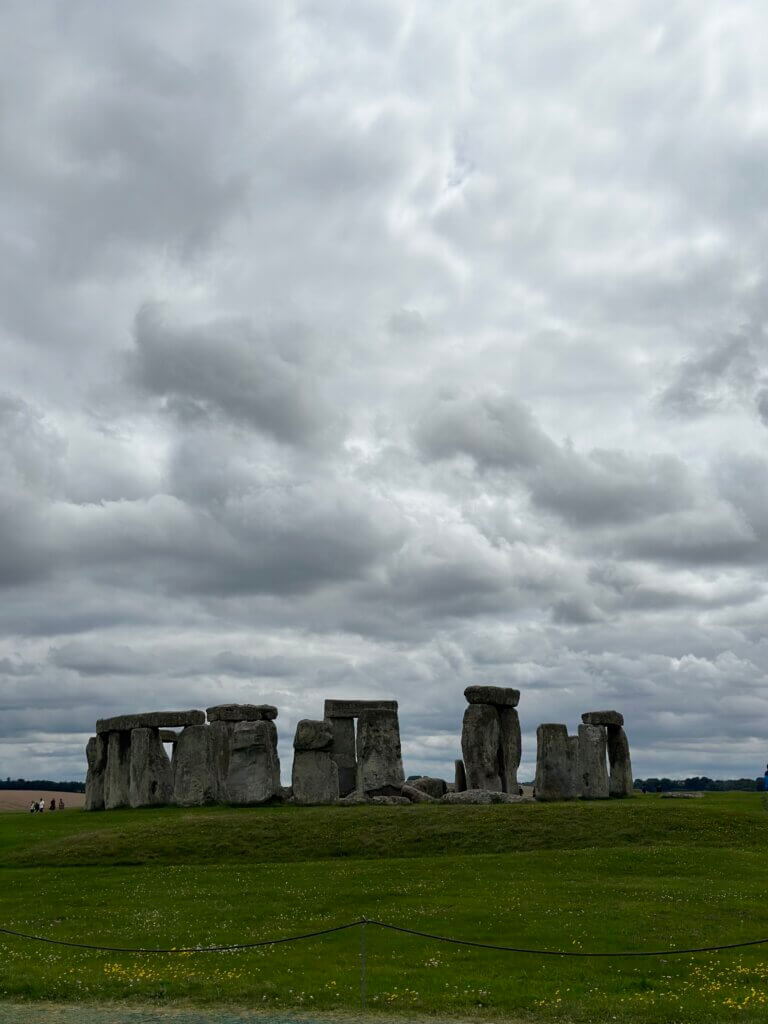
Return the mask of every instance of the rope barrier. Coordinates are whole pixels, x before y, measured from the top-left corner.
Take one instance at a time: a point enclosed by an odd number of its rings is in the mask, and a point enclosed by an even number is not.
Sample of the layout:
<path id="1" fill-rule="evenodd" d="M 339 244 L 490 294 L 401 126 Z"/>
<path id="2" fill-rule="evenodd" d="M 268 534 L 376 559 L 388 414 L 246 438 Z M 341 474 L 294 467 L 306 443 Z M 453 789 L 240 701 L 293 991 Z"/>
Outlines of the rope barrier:
<path id="1" fill-rule="evenodd" d="M 27 940 L 66 947 L 106 952 L 138 954 L 181 954 L 221 952 L 229 952 L 303 941 L 359 927 L 364 931 L 366 925 L 434 941 L 487 950 L 548 957 L 597 958 L 664 957 L 737 949 L 768 944 L 768 938 L 763 938 L 706 946 L 644 951 L 606 951 L 590 952 L 570 950 L 552 950 L 501 945 L 425 932 L 372 919 L 362 917 L 354 921 L 319 930 L 283 937 L 219 945 L 170 948 L 140 947 L 120 947 L 78 942 L 51 938 L 0 927 L 0 934 Z M 363 962 L 365 957 L 365 948 L 363 944 L 362 950 Z"/>

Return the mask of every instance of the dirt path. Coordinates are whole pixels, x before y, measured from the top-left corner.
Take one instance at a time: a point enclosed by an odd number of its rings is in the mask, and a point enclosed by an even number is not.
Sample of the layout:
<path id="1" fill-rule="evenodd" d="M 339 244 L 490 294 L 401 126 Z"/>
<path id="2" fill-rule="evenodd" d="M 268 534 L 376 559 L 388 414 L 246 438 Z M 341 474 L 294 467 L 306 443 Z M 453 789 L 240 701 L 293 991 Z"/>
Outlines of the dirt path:
<path id="1" fill-rule="evenodd" d="M 48 809 L 52 798 L 56 800 L 58 806 L 59 799 L 63 799 L 66 809 L 81 808 L 84 804 L 84 793 L 77 793 L 42 790 L 0 790 L 0 811 L 22 811 L 29 812 L 30 802 L 34 800 L 39 800 L 42 796 L 46 804 L 46 813 L 50 813 Z"/>

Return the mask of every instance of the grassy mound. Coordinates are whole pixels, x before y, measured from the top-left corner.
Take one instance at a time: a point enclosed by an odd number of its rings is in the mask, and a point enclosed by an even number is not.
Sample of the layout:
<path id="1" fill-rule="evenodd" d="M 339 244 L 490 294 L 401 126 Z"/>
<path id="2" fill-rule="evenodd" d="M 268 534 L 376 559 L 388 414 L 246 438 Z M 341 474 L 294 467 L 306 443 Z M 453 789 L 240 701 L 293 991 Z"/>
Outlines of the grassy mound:
<path id="1" fill-rule="evenodd" d="M 768 819 L 760 794 L 711 794 L 700 800 L 660 800 L 654 797 L 593 804 L 448 807 L 444 806 L 161 810 L 39 816 L 0 815 L 1 925 L 48 936 L 110 945 L 175 946 L 246 941 L 323 928 L 364 916 L 422 930 L 494 943 L 573 951 L 666 949 L 768 937 L 768 908 L 764 896 Z M 430 942 L 366 927 L 369 1008 L 387 1011 L 555 1021 L 695 1021 L 768 1019 L 768 945 L 728 954 L 618 960 L 533 957 Z M 36 946 L 10 937 L 0 947 L 0 994 L 9 999 L 171 1001 L 353 1011 L 360 1000 L 360 933 L 355 929 L 308 942 L 228 954 L 130 955 Z"/>

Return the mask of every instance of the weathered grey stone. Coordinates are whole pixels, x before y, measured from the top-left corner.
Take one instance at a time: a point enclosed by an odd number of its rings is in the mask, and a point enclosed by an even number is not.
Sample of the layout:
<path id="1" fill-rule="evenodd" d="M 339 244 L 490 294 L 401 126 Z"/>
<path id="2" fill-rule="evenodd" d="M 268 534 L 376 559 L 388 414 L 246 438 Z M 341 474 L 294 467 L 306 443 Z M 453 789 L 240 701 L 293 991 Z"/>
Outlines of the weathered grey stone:
<path id="1" fill-rule="evenodd" d="M 569 800 L 575 799 L 577 795 L 578 737 L 568 737 L 566 725 L 546 723 L 539 726 L 537 730 L 537 759 L 535 785 L 535 796 L 537 800 L 546 801 Z"/>
<path id="2" fill-rule="evenodd" d="M 164 729 L 160 729 L 160 738 L 161 742 L 166 743 L 175 744 L 178 740 L 180 734 L 172 730 Z"/>
<path id="3" fill-rule="evenodd" d="M 230 722 L 272 720 L 278 718 L 278 710 L 276 706 L 267 704 L 260 705 L 246 704 L 224 704 L 208 708 L 206 714 L 209 722 L 222 721 Z"/>
<path id="4" fill-rule="evenodd" d="M 627 736 L 623 728 L 619 726 L 610 725 L 607 729 L 607 744 L 610 767 L 609 789 L 611 797 L 620 798 L 632 795 L 633 789 L 633 780 L 629 746 Z"/>
<path id="5" fill-rule="evenodd" d="M 354 791 L 339 799 L 338 805 L 343 806 L 355 806 L 363 804 L 368 804 L 372 803 L 372 798 Z"/>
<path id="6" fill-rule="evenodd" d="M 521 734 L 518 713 L 513 707 L 500 707 L 499 712 L 500 722 L 499 765 L 503 793 L 518 794 L 517 772 L 519 767 L 521 756 Z"/>
<path id="7" fill-rule="evenodd" d="M 430 795 L 423 790 L 415 788 L 412 784 L 405 783 L 401 790 L 401 795 L 405 797 L 412 803 L 432 803 L 437 802 L 436 798 Z"/>
<path id="8" fill-rule="evenodd" d="M 533 797 L 518 794 L 503 793 L 492 793 L 492 802 L 495 802 L 507 804 L 523 804 L 536 803 Z"/>
<path id="9" fill-rule="evenodd" d="M 367 794 L 398 795 L 405 780 L 403 771 L 398 716 L 395 710 L 362 710 L 358 718 L 357 733 L 357 780 L 356 789 Z"/>
<path id="10" fill-rule="evenodd" d="M 324 718 L 351 718 L 358 717 L 363 711 L 385 711 L 398 712 L 398 701 L 376 700 L 347 700 L 327 699 L 324 704 Z"/>
<path id="11" fill-rule="evenodd" d="M 460 759 L 456 759 L 454 763 L 455 770 L 454 787 L 454 792 L 464 792 L 467 788 L 467 782 L 464 762 Z"/>
<path id="12" fill-rule="evenodd" d="M 424 792 L 437 799 L 443 796 L 447 791 L 447 785 L 444 779 L 429 777 L 421 777 L 410 781 L 409 785 Z"/>
<path id="13" fill-rule="evenodd" d="M 439 801 L 444 804 L 491 804 L 495 794 L 488 790 L 482 789 L 469 789 L 462 792 L 446 793 Z"/>
<path id="14" fill-rule="evenodd" d="M 107 810 L 130 806 L 130 786 L 131 732 L 110 732 L 107 738 L 107 762 L 104 777 L 104 805 Z"/>
<path id="15" fill-rule="evenodd" d="M 292 783 L 294 802 L 301 804 L 327 804 L 336 802 L 339 798 L 338 769 L 328 750 L 314 749 L 295 749 L 292 770 Z"/>
<path id="16" fill-rule="evenodd" d="M 474 685 L 466 688 L 464 692 L 465 699 L 471 704 L 486 704 L 501 707 L 517 707 L 520 697 L 520 690 L 494 686 Z"/>
<path id="17" fill-rule="evenodd" d="M 599 726 L 615 726 L 619 727 L 624 725 L 624 719 L 622 714 L 614 710 L 603 710 L 603 711 L 584 712 L 581 717 L 584 724 Z"/>
<path id="18" fill-rule="evenodd" d="M 502 785 L 499 767 L 500 720 L 498 709 L 493 705 L 473 703 L 468 705 L 464 712 L 461 743 L 468 791 L 477 790 L 502 791 Z"/>
<path id="19" fill-rule="evenodd" d="M 293 800 L 293 786 L 281 786 L 279 795 L 281 800 L 288 802 Z"/>
<path id="20" fill-rule="evenodd" d="M 228 801 L 235 804 L 259 804 L 275 798 L 280 792 L 280 765 L 277 753 L 277 731 L 272 721 L 238 722 L 232 731 L 229 767 L 225 788 Z"/>
<path id="21" fill-rule="evenodd" d="M 129 732 L 135 728 L 172 728 L 205 723 L 205 714 L 197 709 L 189 711 L 166 711 L 117 716 L 110 718 L 97 720 L 96 727 L 96 733 L 104 733 L 116 731 L 122 731 Z"/>
<path id="22" fill-rule="evenodd" d="M 578 728 L 578 769 L 581 798 L 589 800 L 609 798 L 609 784 L 607 754 L 607 740 L 605 727 L 581 723 Z"/>
<path id="23" fill-rule="evenodd" d="M 298 751 L 329 750 L 333 744 L 334 735 L 329 720 L 309 720 L 305 719 L 298 722 L 293 743 L 294 749 Z"/>
<path id="24" fill-rule="evenodd" d="M 103 810 L 105 805 L 104 794 L 105 771 L 106 769 L 108 744 L 106 736 L 98 735 L 90 738 L 86 746 L 86 754 L 88 767 L 87 771 L 85 791 L 84 810 Z"/>
<path id="25" fill-rule="evenodd" d="M 378 805 L 407 805 L 411 802 L 408 798 L 398 794 L 393 794 L 391 795 L 374 795 L 371 799 L 371 803 Z"/>
<path id="26" fill-rule="evenodd" d="M 214 803 L 219 799 L 219 790 L 217 780 L 215 743 L 211 728 L 206 725 L 186 726 L 179 736 L 174 752 L 173 763 L 173 802 L 181 806 L 196 806 Z"/>
<path id="27" fill-rule="evenodd" d="M 131 807 L 159 806 L 171 803 L 173 796 L 173 780 L 170 761 L 160 740 L 159 729 L 154 728 L 141 727 L 131 730 L 130 775 L 129 803 Z"/>
<path id="28" fill-rule="evenodd" d="M 331 755 L 338 768 L 339 788 L 342 797 L 354 792 L 357 780 L 356 757 L 356 746 L 354 722 L 353 717 L 331 717 L 327 719 L 331 727 L 333 735 L 331 750 Z"/>
<path id="29" fill-rule="evenodd" d="M 236 723 L 221 721 L 215 721 L 208 726 L 213 760 L 214 782 L 216 797 L 216 802 L 224 802 L 228 800 L 226 784 L 229 768 L 232 740 L 232 735 Z"/>

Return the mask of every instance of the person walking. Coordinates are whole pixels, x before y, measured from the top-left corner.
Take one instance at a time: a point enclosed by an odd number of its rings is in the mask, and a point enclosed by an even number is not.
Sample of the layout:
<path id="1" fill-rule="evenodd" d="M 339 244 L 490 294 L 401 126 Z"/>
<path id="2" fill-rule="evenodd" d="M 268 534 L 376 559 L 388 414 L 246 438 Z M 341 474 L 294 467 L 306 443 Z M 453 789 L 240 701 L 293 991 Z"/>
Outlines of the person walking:
<path id="1" fill-rule="evenodd" d="M 59 798 L 58 807 L 60 811 L 64 809 L 66 807 L 62 798 Z"/>
<path id="2" fill-rule="evenodd" d="M 50 804 L 50 808 L 48 808 L 52 811 L 56 811 L 56 799 L 52 797 Z"/>
<path id="3" fill-rule="evenodd" d="M 35 813 L 37 810 L 37 805 L 36 801 L 32 800 L 29 809 L 30 813 Z"/>

